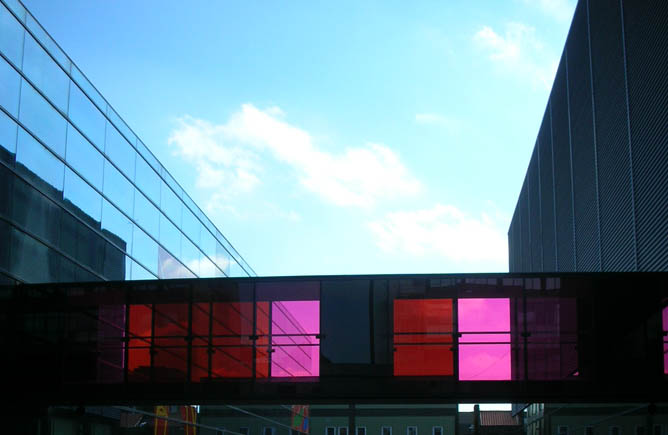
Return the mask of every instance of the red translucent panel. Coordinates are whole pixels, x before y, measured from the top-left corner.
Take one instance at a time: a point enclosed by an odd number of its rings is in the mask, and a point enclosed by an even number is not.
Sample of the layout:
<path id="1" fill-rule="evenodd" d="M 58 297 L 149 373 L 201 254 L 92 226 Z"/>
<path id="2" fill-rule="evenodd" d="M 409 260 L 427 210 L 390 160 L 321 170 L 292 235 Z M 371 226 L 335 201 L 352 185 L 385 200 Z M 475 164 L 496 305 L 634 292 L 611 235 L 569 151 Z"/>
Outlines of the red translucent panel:
<path id="1" fill-rule="evenodd" d="M 187 372 L 187 348 L 183 345 L 179 347 L 170 347 L 154 346 L 153 373 L 156 382 L 173 381 L 185 381 Z"/>
<path id="2" fill-rule="evenodd" d="M 243 347 L 214 347 L 211 357 L 211 376 L 214 378 L 248 378 L 252 377 L 253 350 L 252 346 L 245 346 Z"/>
<path id="3" fill-rule="evenodd" d="M 210 328 L 210 303 L 194 303 L 192 306 L 192 332 L 194 336 L 204 336 L 208 337 Z"/>
<path id="4" fill-rule="evenodd" d="M 668 306 L 665 306 L 662 311 L 662 316 L 663 336 L 664 342 L 663 346 L 664 364 L 664 374 L 668 374 Z"/>
<path id="5" fill-rule="evenodd" d="M 458 300 L 458 325 L 461 336 L 459 340 L 459 380 L 511 380 L 510 314 L 510 300 L 506 298 L 463 298 Z M 481 344 L 466 344 L 468 343 L 483 343 Z"/>
<path id="6" fill-rule="evenodd" d="M 451 299 L 423 299 L 415 300 L 399 299 L 394 301 L 394 376 L 452 376 L 454 372 L 454 367 L 452 343 L 453 317 L 453 305 Z"/>
<path id="7" fill-rule="evenodd" d="M 244 335 L 248 336 L 252 335 L 253 327 L 253 314 L 251 302 L 218 302 L 213 304 L 212 334 L 215 336 L 236 335 Z"/>
<path id="8" fill-rule="evenodd" d="M 128 375 L 131 380 L 149 380 L 150 364 L 150 342 L 142 339 L 130 339 L 128 345 Z"/>
<path id="9" fill-rule="evenodd" d="M 129 305 L 129 331 L 131 336 L 146 337 L 150 337 L 151 335 L 152 311 L 150 306 L 146 305 Z"/>
<path id="10" fill-rule="evenodd" d="M 207 378 L 208 378 L 208 358 L 209 352 L 208 347 L 204 346 L 198 346 L 193 344 L 192 352 L 191 377 L 191 382 L 199 382 Z"/>
<path id="11" fill-rule="evenodd" d="M 269 370 L 270 364 L 268 348 L 264 347 L 256 347 L 256 378 L 269 378 Z"/>
<path id="12" fill-rule="evenodd" d="M 185 304 L 155 304 L 154 335 L 157 336 L 183 336 L 187 335 L 188 327 L 188 305 L 184 303 Z"/>

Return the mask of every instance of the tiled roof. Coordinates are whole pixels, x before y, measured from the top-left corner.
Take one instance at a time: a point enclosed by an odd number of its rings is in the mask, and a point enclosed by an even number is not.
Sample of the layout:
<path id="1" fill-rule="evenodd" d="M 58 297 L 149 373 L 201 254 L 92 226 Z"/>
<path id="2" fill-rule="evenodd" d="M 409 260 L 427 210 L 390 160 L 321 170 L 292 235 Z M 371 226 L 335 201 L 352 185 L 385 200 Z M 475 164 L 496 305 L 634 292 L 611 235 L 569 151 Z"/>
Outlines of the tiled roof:
<path id="1" fill-rule="evenodd" d="M 513 418 L 511 411 L 480 411 L 480 422 L 481 426 L 515 426 L 520 425 L 516 418 Z"/>

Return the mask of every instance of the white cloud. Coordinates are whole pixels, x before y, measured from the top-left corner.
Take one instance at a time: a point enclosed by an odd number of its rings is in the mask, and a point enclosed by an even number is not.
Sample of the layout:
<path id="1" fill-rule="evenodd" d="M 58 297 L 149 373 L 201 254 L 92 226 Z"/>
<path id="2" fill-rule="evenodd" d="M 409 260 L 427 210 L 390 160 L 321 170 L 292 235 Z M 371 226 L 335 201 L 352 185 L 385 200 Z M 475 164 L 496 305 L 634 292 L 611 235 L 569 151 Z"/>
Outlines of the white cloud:
<path id="1" fill-rule="evenodd" d="M 221 199 L 240 192 L 248 192 L 260 184 L 263 159 L 271 158 L 290 167 L 300 185 L 325 200 L 336 205 L 347 206 L 369 207 L 381 200 L 417 194 L 421 188 L 420 183 L 412 176 L 394 151 L 382 144 L 368 143 L 360 147 L 347 147 L 337 154 L 319 149 L 309 133 L 282 120 L 285 115 L 279 108 L 273 107 L 263 111 L 250 104 L 244 104 L 225 124 L 217 125 L 189 117 L 179 119 L 179 126 L 170 136 L 169 143 L 175 146 L 176 153 L 195 165 L 198 171 L 197 186 L 216 190 Z"/>
<path id="2" fill-rule="evenodd" d="M 503 37 L 489 26 L 483 26 L 473 37 L 474 42 L 482 49 L 489 53 L 489 59 L 503 70 L 522 80 L 528 79 L 535 86 L 540 86 L 550 90 L 558 64 L 556 56 L 551 55 L 542 42 L 536 37 L 534 28 L 520 23 L 508 23 Z"/>
<path id="3" fill-rule="evenodd" d="M 437 113 L 417 113 L 415 116 L 415 120 L 418 124 L 429 125 L 433 125 L 440 126 L 446 128 L 450 130 L 458 130 L 461 126 L 461 122 L 457 119 L 453 118 Z"/>
<path id="4" fill-rule="evenodd" d="M 575 7 L 575 2 L 570 0 L 522 0 L 525 4 L 537 7 L 547 15 L 558 21 L 569 22 L 572 18 Z"/>
<path id="5" fill-rule="evenodd" d="M 493 268 L 500 270 L 507 270 L 507 255 L 506 224 L 485 214 L 478 217 L 470 215 L 451 205 L 436 204 L 433 208 L 387 213 L 382 219 L 370 222 L 367 225 L 374 235 L 378 246 L 386 252 L 399 252 L 417 256 L 437 255 L 460 265 L 467 264 L 472 267 Z"/>

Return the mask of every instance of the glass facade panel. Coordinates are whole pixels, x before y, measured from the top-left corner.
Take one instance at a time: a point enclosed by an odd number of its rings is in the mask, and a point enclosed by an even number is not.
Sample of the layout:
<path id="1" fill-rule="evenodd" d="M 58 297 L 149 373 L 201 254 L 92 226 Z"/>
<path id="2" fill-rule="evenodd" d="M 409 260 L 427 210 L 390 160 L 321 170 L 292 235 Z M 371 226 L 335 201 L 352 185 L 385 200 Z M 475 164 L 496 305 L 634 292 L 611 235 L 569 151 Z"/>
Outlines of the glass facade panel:
<path id="1" fill-rule="evenodd" d="M 0 4 L 0 51 L 12 62 L 17 66 L 21 65 L 22 56 L 23 38 L 24 30 L 17 20 L 5 6 Z"/>
<path id="2" fill-rule="evenodd" d="M 136 262 L 132 260 L 131 267 L 132 270 L 131 275 L 131 280 L 153 280 L 158 277 L 154 275 L 147 270 Z"/>
<path id="3" fill-rule="evenodd" d="M 48 282 L 59 282 L 60 257 L 57 253 L 38 241 L 24 233 L 14 228 L 11 234 L 11 260 L 10 269 L 13 274 L 20 279 L 27 282 L 39 283 Z"/>
<path id="4" fill-rule="evenodd" d="M 160 233 L 159 242 L 174 256 L 181 259 L 181 234 L 177 227 L 172 224 L 163 214 L 160 214 Z"/>
<path id="5" fill-rule="evenodd" d="M 12 115 L 18 118 L 18 113 L 21 78 L 17 71 L 2 58 L 0 58 L 0 83 L 3 83 L 0 87 L 0 105 L 4 108 Z"/>
<path id="6" fill-rule="evenodd" d="M 135 136 L 127 125 L 108 104 L 106 113 L 109 118 L 119 131 L 131 144 L 135 144 L 137 140 L 136 136 Z"/>
<path id="7" fill-rule="evenodd" d="M 181 233 L 181 259 L 186 266 L 191 270 L 199 277 L 200 271 L 200 251 Z"/>
<path id="8" fill-rule="evenodd" d="M 161 247 L 159 249 L 159 265 L 158 276 L 160 279 L 183 278 L 195 278 L 195 276 L 180 262 Z"/>
<path id="9" fill-rule="evenodd" d="M 69 72 L 70 64 L 71 64 L 67 56 L 49 36 L 39 23 L 29 14 L 27 14 L 26 21 L 26 26 L 46 48 L 56 60 L 65 70 Z M 26 34 L 27 39 L 28 34 Z"/>
<path id="10" fill-rule="evenodd" d="M 64 165 L 58 158 L 45 148 L 27 132 L 20 128 L 18 135 L 16 160 L 17 162 L 17 170 L 36 182 L 38 186 L 45 189 L 47 194 L 53 197 L 59 198 L 63 189 Z"/>
<path id="11" fill-rule="evenodd" d="M 159 218 L 160 214 L 157 208 L 140 192 L 137 189 L 135 192 L 134 219 L 147 233 L 157 239 L 159 238 Z"/>
<path id="12" fill-rule="evenodd" d="M 199 277 L 204 278 L 212 277 L 216 277 L 220 275 L 219 271 L 217 269 L 213 263 L 205 256 L 200 254 L 201 256 Z"/>
<path id="13" fill-rule="evenodd" d="M 78 219 L 68 213 L 64 213 L 61 224 L 61 240 L 60 249 L 74 259 L 79 265 L 83 265 L 89 268 L 97 274 L 102 274 L 104 266 L 104 252 L 106 243 L 98 233 L 87 225 L 95 225 L 95 223 L 85 216 L 78 216 Z M 88 224 L 84 225 L 82 221 Z"/>
<path id="14" fill-rule="evenodd" d="M 104 99 L 83 74 L 75 65 L 71 65 L 71 77 L 96 105 L 102 110 L 106 110 L 107 103 Z M 102 148 L 102 144 L 100 142 L 100 148 Z"/>
<path id="15" fill-rule="evenodd" d="M 205 228 L 201 229 L 200 243 L 199 245 L 203 252 L 211 259 L 215 259 L 216 255 L 216 241 L 212 234 Z"/>
<path id="16" fill-rule="evenodd" d="M 151 272 L 157 275 L 158 269 L 158 261 L 159 255 L 158 248 L 158 244 L 139 228 L 135 226 L 133 233 L 133 246 L 132 253 L 133 257 Z"/>
<path id="17" fill-rule="evenodd" d="M 70 85 L 69 104 L 69 108 L 68 115 L 74 125 L 81 130 L 84 135 L 100 150 L 104 150 L 105 128 L 105 120 L 102 114 L 81 90 L 78 86 Z"/>
<path id="18" fill-rule="evenodd" d="M 64 157 L 67 123 L 65 119 L 29 84 L 23 80 L 21 88 L 21 96 L 19 120 L 52 150 L 62 157 Z"/>
<path id="19" fill-rule="evenodd" d="M 0 111 L 0 160 L 10 164 L 13 164 L 14 157 L 16 153 L 16 141 L 18 128 L 15 122 L 8 116 L 4 112 Z"/>
<path id="20" fill-rule="evenodd" d="M 179 227 L 181 227 L 182 217 L 182 211 L 183 205 L 176 195 L 164 181 L 161 181 L 161 185 L 160 196 L 161 194 L 160 206 L 163 212 Z"/>
<path id="21" fill-rule="evenodd" d="M 135 180 L 136 185 L 156 204 L 160 204 L 160 185 L 161 181 L 158 175 L 148 164 L 144 159 L 137 155 L 136 161 Z"/>
<path id="22" fill-rule="evenodd" d="M 183 207 L 182 222 L 182 231 L 189 237 L 191 241 L 197 245 L 201 244 L 200 243 L 200 231 L 202 226 L 195 216 L 187 207 Z"/>
<path id="23" fill-rule="evenodd" d="M 103 191 L 106 197 L 116 204 L 120 209 L 130 216 L 133 216 L 134 188 L 130 182 L 109 162 L 105 160 L 104 169 L 104 174 Z"/>
<path id="24" fill-rule="evenodd" d="M 136 153 L 134 150 L 113 125 L 107 122 L 106 129 L 105 153 L 130 180 L 134 180 Z"/>
<path id="25" fill-rule="evenodd" d="M 58 246 L 60 242 L 61 209 L 56 203 L 45 196 L 23 180 L 15 179 L 13 183 L 12 197 L 17 205 L 11 208 L 11 218 L 14 223 L 36 237 L 49 243 L 54 246 Z"/>
<path id="26" fill-rule="evenodd" d="M 68 124 L 67 133 L 66 162 L 75 169 L 89 182 L 97 189 L 102 190 L 103 184 L 103 165 L 104 159 L 101 153 L 94 147 L 70 124 Z"/>
<path id="27" fill-rule="evenodd" d="M 88 222 L 92 219 L 97 227 L 101 219 L 101 215 L 102 199 L 99 193 L 92 188 L 92 187 L 69 168 L 65 168 L 64 196 L 65 204 L 74 214 L 83 218 Z"/>
<path id="28" fill-rule="evenodd" d="M 224 248 L 220 243 L 216 242 L 216 255 L 214 260 L 219 269 L 227 276 L 229 273 L 230 259 L 230 255 Z"/>
<path id="29" fill-rule="evenodd" d="M 25 75 L 34 85 L 38 89 L 59 109 L 63 112 L 67 112 L 68 97 L 70 80 L 63 70 L 54 61 L 49 55 L 37 42 L 33 37 L 27 34 L 25 40 L 23 62 L 23 66 L 22 70 Z"/>
<path id="30" fill-rule="evenodd" d="M 139 154 L 143 156 L 148 163 L 157 173 L 161 173 L 161 168 L 160 164 L 156 158 L 152 154 L 141 140 L 137 139 L 136 144 L 135 144 Z"/>
<path id="31" fill-rule="evenodd" d="M 132 253 L 132 243 L 133 223 L 114 206 L 106 200 L 103 200 L 102 213 L 102 232 L 105 237 L 125 252 Z"/>

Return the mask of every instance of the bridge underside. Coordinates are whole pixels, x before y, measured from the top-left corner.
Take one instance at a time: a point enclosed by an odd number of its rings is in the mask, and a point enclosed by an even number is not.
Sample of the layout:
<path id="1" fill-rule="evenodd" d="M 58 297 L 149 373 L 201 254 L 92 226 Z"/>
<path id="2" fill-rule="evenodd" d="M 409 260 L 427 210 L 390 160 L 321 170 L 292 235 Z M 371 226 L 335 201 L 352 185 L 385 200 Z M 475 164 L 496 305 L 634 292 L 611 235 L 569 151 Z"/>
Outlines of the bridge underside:
<path id="1" fill-rule="evenodd" d="M 33 285 L 0 289 L 3 357 L 0 369 L 7 398 L 46 405 L 84 403 L 91 405 L 153 404 L 288 403 L 633 402 L 668 402 L 668 274 L 623 273 L 615 274 L 548 274 L 408 275 L 175 280 Z"/>

